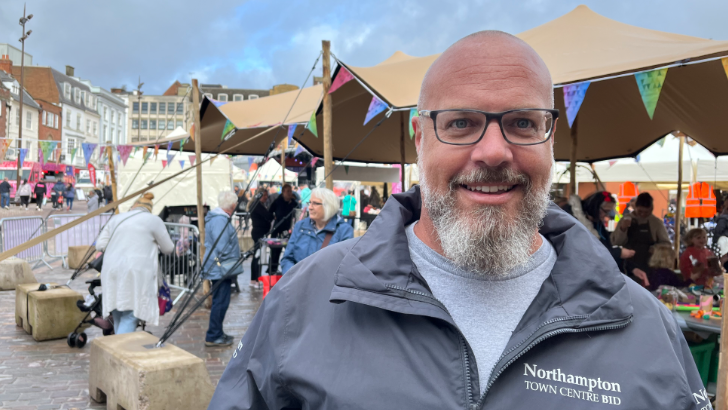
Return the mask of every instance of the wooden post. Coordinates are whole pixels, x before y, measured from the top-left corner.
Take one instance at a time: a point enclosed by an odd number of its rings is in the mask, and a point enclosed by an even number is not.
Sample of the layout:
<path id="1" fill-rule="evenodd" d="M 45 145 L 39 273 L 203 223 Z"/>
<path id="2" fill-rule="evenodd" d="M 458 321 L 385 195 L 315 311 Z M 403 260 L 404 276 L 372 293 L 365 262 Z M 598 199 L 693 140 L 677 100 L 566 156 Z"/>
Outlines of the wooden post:
<path id="1" fill-rule="evenodd" d="M 112 191 L 112 202 L 114 202 L 118 199 L 116 177 L 115 172 L 115 168 L 113 158 L 113 150 L 112 146 L 107 146 L 107 153 L 111 183 Z M 117 207 L 114 213 L 119 214 L 119 208 Z"/>
<path id="2" fill-rule="evenodd" d="M 323 56 L 323 127 L 324 149 L 324 167 L 326 178 L 326 188 L 333 190 L 333 174 L 332 176 L 333 164 L 332 125 L 332 100 L 329 91 L 331 84 L 330 53 L 330 41 L 322 40 Z"/>
<path id="3" fill-rule="evenodd" d="M 715 410 L 728 410 L 728 402 L 726 401 L 728 382 L 728 367 L 722 360 L 722 353 L 728 349 L 728 338 L 724 337 L 720 337 L 719 356 L 719 365 L 716 390 L 716 403 Z M 721 331 L 721 335 L 728 334 L 728 320 L 722 320 Z M 725 303 L 723 303 L 722 313 L 722 317 L 725 317 L 726 312 Z M 723 274 L 724 280 L 728 280 L 728 274 Z"/>
<path id="4" fill-rule="evenodd" d="M 570 134 L 572 142 L 570 161 L 570 195 L 575 195 L 577 192 L 576 169 L 578 140 L 577 139 L 577 132 L 578 116 L 574 121 L 570 130 Z"/>
<path id="5" fill-rule="evenodd" d="M 405 118 L 405 114 L 409 115 L 407 111 L 401 111 L 400 114 L 401 129 L 400 144 L 400 150 L 401 182 L 402 192 L 405 192 L 407 189 L 405 185 L 405 136 L 408 131 L 408 127 Z"/>
<path id="6" fill-rule="evenodd" d="M 197 210 L 200 247 L 200 260 L 204 260 L 206 250 L 205 243 L 205 234 L 204 211 L 202 199 L 202 166 L 197 166 L 196 171 L 197 203 Z M 200 164 L 202 162 L 201 155 L 201 134 L 199 92 L 198 80 L 193 78 L 192 83 L 193 87 L 192 96 L 193 101 L 194 129 L 195 134 L 194 136 L 196 163 Z M 206 293 L 210 291 L 210 281 L 206 280 L 203 283 L 203 292 Z M 205 301 L 205 307 L 209 308 L 211 305 L 211 297 Z"/>
<path id="7" fill-rule="evenodd" d="M 281 158 L 280 158 L 282 170 L 281 168 L 282 175 L 281 177 L 282 179 L 282 185 L 286 185 L 285 174 L 285 157 L 286 159 L 285 153 L 287 146 L 287 139 L 284 139 L 281 143 Z"/>
<path id="8" fill-rule="evenodd" d="M 680 241 L 681 210 L 682 194 L 683 170 L 683 155 L 685 139 L 685 134 L 679 132 L 679 147 L 678 170 L 678 180 L 677 195 L 675 217 L 675 242 L 674 244 L 676 260 L 679 261 Z"/>

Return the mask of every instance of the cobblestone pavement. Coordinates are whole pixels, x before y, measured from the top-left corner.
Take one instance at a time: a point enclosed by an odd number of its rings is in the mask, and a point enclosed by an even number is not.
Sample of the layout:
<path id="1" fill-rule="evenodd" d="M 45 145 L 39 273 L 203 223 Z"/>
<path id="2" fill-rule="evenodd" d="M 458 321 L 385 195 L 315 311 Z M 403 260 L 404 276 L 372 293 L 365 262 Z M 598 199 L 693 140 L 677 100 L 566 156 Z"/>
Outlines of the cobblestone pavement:
<path id="1" fill-rule="evenodd" d="M 40 342 L 36 342 L 20 328 L 15 325 L 15 291 L 0 292 L 0 401 L 2 409 L 105 409 L 107 405 L 96 403 L 88 397 L 89 347 L 73 349 L 67 346 L 65 339 Z M 235 337 L 233 346 L 225 348 L 209 348 L 203 345 L 209 317 L 209 310 L 202 307 L 170 338 L 169 342 L 203 359 L 214 385 L 216 385 L 232 355 L 233 349 L 248 327 L 262 300 L 260 290 L 249 288 L 244 282 L 241 293 L 233 293 L 224 324 L 225 332 Z M 39 266 L 34 272 L 39 282 L 55 282 L 63 285 L 71 276 L 73 271 L 62 269 L 59 261 L 52 264 L 54 270 Z M 84 295 L 88 294 L 86 281 L 96 276 L 87 271 L 71 284 L 71 288 Z M 160 326 L 146 327 L 154 335 L 161 336 L 174 311 L 160 318 Z M 100 329 L 93 327 L 85 331 L 91 340 L 102 336 Z"/>

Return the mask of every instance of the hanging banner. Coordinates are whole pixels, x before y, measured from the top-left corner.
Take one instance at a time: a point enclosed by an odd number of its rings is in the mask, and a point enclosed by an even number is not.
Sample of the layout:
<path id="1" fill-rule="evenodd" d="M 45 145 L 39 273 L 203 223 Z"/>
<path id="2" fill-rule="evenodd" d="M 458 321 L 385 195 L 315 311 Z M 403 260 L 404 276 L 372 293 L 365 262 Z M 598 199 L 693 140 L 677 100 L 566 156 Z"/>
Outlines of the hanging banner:
<path id="1" fill-rule="evenodd" d="M 159 148 L 159 144 L 156 144 L 154 147 L 154 155 L 155 161 L 157 160 Z"/>
<path id="2" fill-rule="evenodd" d="M 183 170 L 185 162 L 185 161 L 186 160 L 182 159 L 180 160 L 179 161 L 180 165 Z"/>
<path id="3" fill-rule="evenodd" d="M 162 160 L 163 169 L 164 168 L 166 168 L 168 162 L 166 161 L 168 160 Z"/>
<path id="4" fill-rule="evenodd" d="M 255 159 L 256 158 L 248 156 L 250 157 L 247 157 L 247 161 L 249 166 L 248 165 L 248 169 L 249 171 L 252 166 L 252 165 L 254 162 Z"/>
<path id="5" fill-rule="evenodd" d="M 564 104 L 566 108 L 566 114 L 569 127 L 571 128 L 585 97 L 586 92 L 591 82 L 587 81 L 579 83 L 567 85 L 563 87 Z"/>
<path id="6" fill-rule="evenodd" d="M 125 166 L 133 148 L 133 146 L 125 145 L 116 146 L 119 153 L 119 155 L 124 166 Z"/>
<path id="7" fill-rule="evenodd" d="M 148 152 L 148 148 L 150 147 L 146 146 L 144 147 L 143 148 L 143 153 L 142 155 L 145 160 L 145 162 L 148 158 L 147 154 Z"/>
<path id="8" fill-rule="evenodd" d="M 3 139 L 1 140 L 0 141 L 0 160 L 4 160 L 8 148 L 12 140 L 8 139 Z"/>
<path id="9" fill-rule="evenodd" d="M 375 96 L 373 96 L 371 101 L 364 121 L 364 126 L 373 118 L 380 113 L 387 109 L 389 107 L 385 103 Z"/>
<path id="10" fill-rule="evenodd" d="M 43 152 L 44 160 L 48 161 L 52 157 L 55 150 L 59 143 L 58 141 L 47 141 L 45 145 L 42 150 Z"/>
<path id="11" fill-rule="evenodd" d="M 28 150 L 25 148 L 20 148 L 19 153 L 19 158 L 20 166 L 22 169 L 24 162 Z"/>
<path id="12" fill-rule="evenodd" d="M 293 124 L 288 126 L 288 138 L 287 142 L 289 146 L 291 145 L 293 137 L 293 135 L 296 129 L 297 125 L 298 124 Z"/>
<path id="13" fill-rule="evenodd" d="M 412 125 L 412 119 L 415 117 L 419 117 L 419 114 L 416 108 L 414 108 L 410 110 L 409 121 L 409 131 L 410 139 L 412 139 L 414 135 L 414 129 Z"/>
<path id="14" fill-rule="evenodd" d="M 78 148 L 79 147 L 76 147 L 72 149 L 71 154 L 71 162 L 74 163 L 75 161 L 75 156 L 77 152 Z"/>
<path id="15" fill-rule="evenodd" d="M 187 142 L 187 138 L 184 139 L 184 140 L 180 142 L 179 149 L 179 153 L 182 154 L 183 152 L 183 148 L 184 146 Z"/>
<path id="16" fill-rule="evenodd" d="M 196 156 L 193 154 L 188 156 L 191 166 L 194 166 L 196 160 Z"/>
<path id="17" fill-rule="evenodd" d="M 328 92 L 330 94 L 334 92 L 339 88 L 354 78 L 353 74 L 349 70 L 342 66 L 338 72 L 332 83 Z"/>
<path id="18" fill-rule="evenodd" d="M 635 76 L 641 97 L 650 119 L 653 119 L 654 113 L 661 91 L 664 82 L 668 68 L 664 68 L 647 72 L 636 73 Z"/>
<path id="19" fill-rule="evenodd" d="M 176 155 L 170 152 L 168 152 L 167 157 L 167 161 L 170 165 L 172 160 L 175 156 Z"/>
<path id="20" fill-rule="evenodd" d="M 89 163 L 87 165 L 90 178 L 91 182 L 94 187 L 96 187 L 97 183 L 96 174 L 96 170 L 93 164 Z"/>
<path id="21" fill-rule="evenodd" d="M 311 161 L 311 166 L 314 167 L 315 167 L 315 165 L 318 160 L 317 156 L 316 158 L 315 156 Z"/>
<path id="22" fill-rule="evenodd" d="M 84 158 L 86 162 L 87 168 L 97 144 L 93 143 L 82 143 L 82 147 Z"/>
<path id="23" fill-rule="evenodd" d="M 231 121 L 227 120 L 226 121 L 226 122 L 222 132 L 221 139 L 221 140 L 225 140 L 229 133 L 235 130 L 235 126 Z"/>
<path id="24" fill-rule="evenodd" d="M 318 138 L 317 129 L 316 115 L 316 111 L 314 110 L 311 115 L 309 122 L 307 125 L 307 127 L 313 135 L 317 138 Z"/>
<path id="25" fill-rule="evenodd" d="M 45 164 L 44 156 L 42 151 L 39 146 L 38 149 L 38 161 L 41 165 Z"/>
<path id="26" fill-rule="evenodd" d="M 195 139 L 195 124 L 193 123 L 189 131 L 190 138 L 191 138 L 193 142 Z"/>

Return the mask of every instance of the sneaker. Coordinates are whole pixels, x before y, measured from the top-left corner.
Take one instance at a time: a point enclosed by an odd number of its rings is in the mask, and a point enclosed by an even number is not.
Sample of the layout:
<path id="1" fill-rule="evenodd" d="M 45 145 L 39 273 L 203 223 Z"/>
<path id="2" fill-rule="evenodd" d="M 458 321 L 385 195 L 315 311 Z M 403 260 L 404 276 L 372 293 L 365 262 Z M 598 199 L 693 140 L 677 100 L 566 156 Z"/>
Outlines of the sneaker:
<path id="1" fill-rule="evenodd" d="M 232 340 L 228 339 L 223 336 L 212 342 L 207 341 L 205 342 L 205 346 L 210 347 L 222 347 L 231 346 L 232 344 Z"/>
<path id="2" fill-rule="evenodd" d="M 231 343 L 233 342 L 235 338 L 233 336 L 223 333 L 223 338 L 230 341 Z"/>

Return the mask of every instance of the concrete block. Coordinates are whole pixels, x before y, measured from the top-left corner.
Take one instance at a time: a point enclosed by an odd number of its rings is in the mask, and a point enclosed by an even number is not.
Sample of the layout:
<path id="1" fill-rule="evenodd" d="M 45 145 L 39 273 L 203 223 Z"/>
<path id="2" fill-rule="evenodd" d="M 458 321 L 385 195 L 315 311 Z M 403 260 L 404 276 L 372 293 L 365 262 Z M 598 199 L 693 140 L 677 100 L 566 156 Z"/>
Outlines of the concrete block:
<path id="1" fill-rule="evenodd" d="M 15 290 L 17 285 L 37 283 L 37 281 L 28 263 L 24 260 L 16 258 L 11 258 L 0 261 L 0 290 Z"/>
<path id="2" fill-rule="evenodd" d="M 16 287 L 16 324 L 21 327 L 37 341 L 65 338 L 74 330 L 80 321 L 84 318 L 85 314 L 78 309 L 76 302 L 83 299 L 81 294 L 66 287 L 60 287 L 43 291 L 38 291 L 39 284 L 23 284 Z M 58 286 L 54 282 L 51 286 Z M 82 329 L 89 326 L 85 325 Z"/>
<path id="3" fill-rule="evenodd" d="M 91 245 L 87 246 L 68 246 L 68 269 L 79 269 L 84 261 L 93 260 L 93 257 L 86 259 L 87 255 L 95 253 L 95 247 Z M 89 254 L 89 249 L 92 251 Z"/>
<path id="4" fill-rule="evenodd" d="M 212 397 L 214 389 L 202 359 L 168 343 L 160 348 L 153 348 L 159 339 L 143 331 L 97 338 L 90 343 L 89 394 L 92 399 L 101 403 L 106 402 L 108 410 L 124 409 L 129 410 L 198 410 L 206 409 Z"/>

